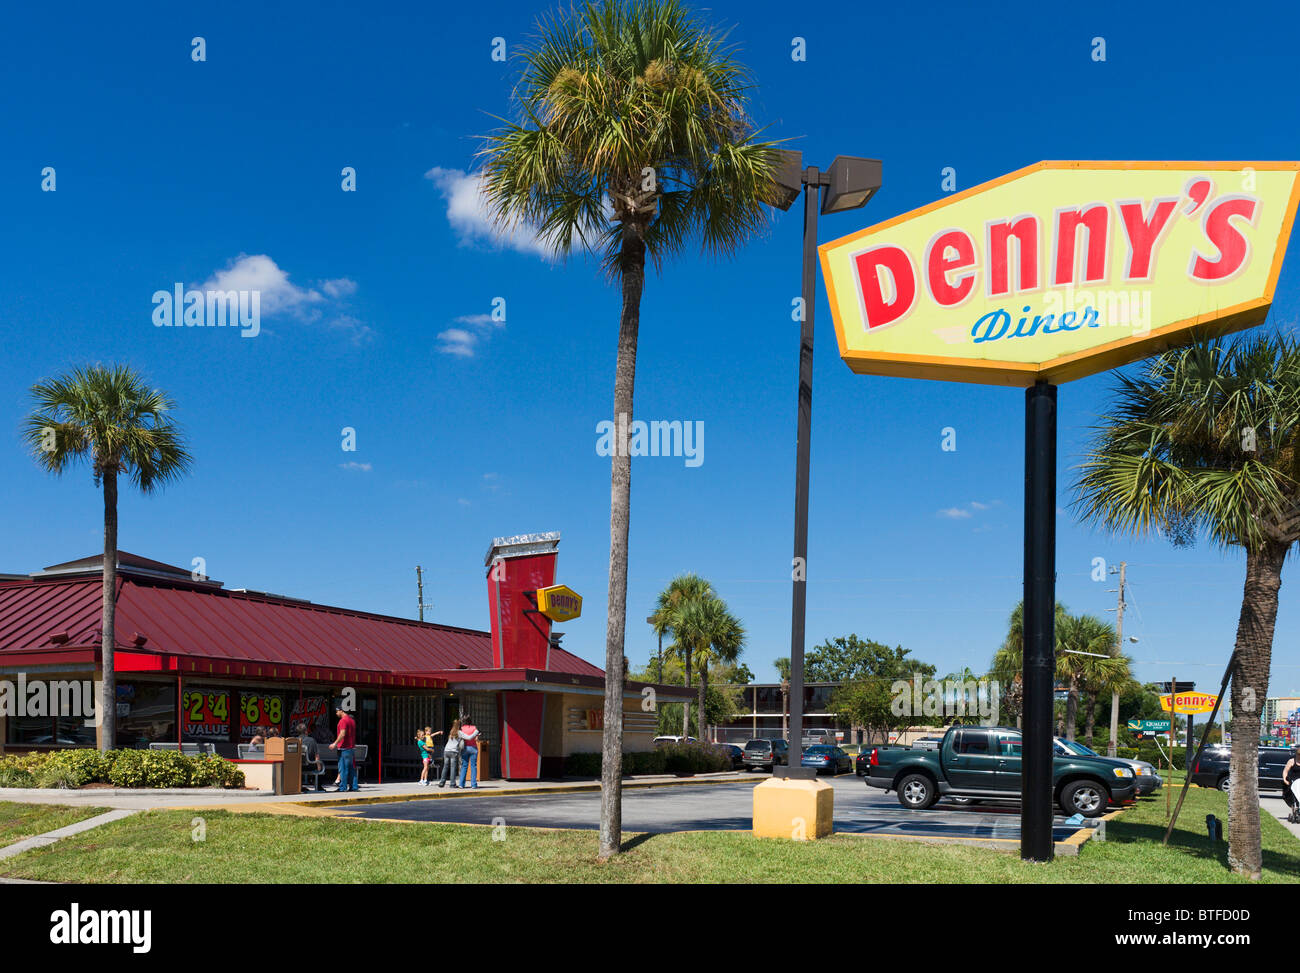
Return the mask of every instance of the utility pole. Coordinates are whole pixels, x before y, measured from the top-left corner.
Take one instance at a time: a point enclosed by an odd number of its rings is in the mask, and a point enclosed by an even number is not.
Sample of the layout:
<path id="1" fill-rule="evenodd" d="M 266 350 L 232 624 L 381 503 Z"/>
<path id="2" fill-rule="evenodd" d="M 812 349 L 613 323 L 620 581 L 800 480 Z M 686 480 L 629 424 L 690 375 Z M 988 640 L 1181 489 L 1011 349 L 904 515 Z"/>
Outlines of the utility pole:
<path id="1" fill-rule="evenodd" d="M 1117 610 L 1117 642 L 1114 653 L 1117 657 L 1122 652 L 1123 642 L 1123 623 L 1125 606 L 1126 562 L 1121 561 L 1118 571 L 1119 581 Z M 1119 702 L 1119 692 L 1113 688 L 1111 706 L 1110 729 L 1108 748 L 1108 757 L 1117 757 L 1117 745 Z M 1116 569 L 1112 567 L 1110 573 L 1116 573 Z"/>
<path id="2" fill-rule="evenodd" d="M 419 621 L 424 622 L 424 610 L 427 608 L 433 608 L 432 604 L 425 604 L 423 596 L 422 567 L 417 565 L 416 569 L 417 579 L 417 592 L 418 590 L 417 603 Z"/>

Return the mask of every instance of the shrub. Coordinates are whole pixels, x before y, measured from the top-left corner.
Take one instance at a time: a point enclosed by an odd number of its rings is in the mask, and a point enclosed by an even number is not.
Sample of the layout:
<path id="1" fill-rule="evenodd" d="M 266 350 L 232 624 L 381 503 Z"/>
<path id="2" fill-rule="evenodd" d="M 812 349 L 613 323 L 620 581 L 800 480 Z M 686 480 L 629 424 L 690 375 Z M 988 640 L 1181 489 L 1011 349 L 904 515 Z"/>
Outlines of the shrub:
<path id="1" fill-rule="evenodd" d="M 600 776 L 602 763 L 602 755 L 598 752 L 595 753 L 576 753 L 568 755 L 564 760 L 564 776 L 585 777 Z"/>
<path id="2" fill-rule="evenodd" d="M 709 744 L 695 743 L 666 743 L 659 747 L 665 758 L 665 772 L 677 774 L 689 774 L 725 771 L 731 769 L 731 759 L 723 749 Z"/>
<path id="3" fill-rule="evenodd" d="M 92 782 L 107 782 L 109 771 L 117 752 L 104 753 L 94 749 L 74 749 L 55 752 L 49 755 L 46 766 L 57 771 L 72 783 L 52 786 L 65 786 L 80 787 Z"/>
<path id="4" fill-rule="evenodd" d="M 244 774 L 234 763 L 215 755 L 205 755 L 195 758 L 187 758 L 191 761 L 190 772 L 191 787 L 242 787 L 244 783 Z"/>
<path id="5" fill-rule="evenodd" d="M 34 786 L 32 773 L 12 763 L 0 763 L 0 788 L 22 788 Z"/>
<path id="6" fill-rule="evenodd" d="M 87 748 L 0 756 L 0 787 L 79 788 L 91 783 L 107 783 L 124 788 L 224 787 L 229 788 L 244 787 L 244 774 L 234 763 L 214 755 L 192 757 L 171 751 L 152 751 L 128 749 L 104 752 Z"/>
<path id="7" fill-rule="evenodd" d="M 46 762 L 43 767 L 32 776 L 32 786 L 43 788 L 50 788 L 69 789 L 81 786 L 75 773 L 66 766 L 52 760 Z"/>

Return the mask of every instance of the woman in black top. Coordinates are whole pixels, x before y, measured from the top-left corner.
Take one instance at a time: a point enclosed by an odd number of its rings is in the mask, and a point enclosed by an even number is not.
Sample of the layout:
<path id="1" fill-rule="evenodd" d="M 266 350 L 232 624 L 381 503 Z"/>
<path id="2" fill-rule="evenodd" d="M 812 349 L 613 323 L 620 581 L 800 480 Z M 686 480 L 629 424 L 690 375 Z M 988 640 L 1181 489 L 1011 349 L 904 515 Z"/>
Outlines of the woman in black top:
<path id="1" fill-rule="evenodd" d="M 1283 796 L 1285 801 L 1290 809 L 1289 820 L 1300 824 L 1300 812 L 1297 805 L 1297 799 L 1292 790 L 1292 783 L 1300 778 L 1300 746 L 1293 748 L 1291 759 L 1285 765 L 1282 773 L 1283 785 Z"/>

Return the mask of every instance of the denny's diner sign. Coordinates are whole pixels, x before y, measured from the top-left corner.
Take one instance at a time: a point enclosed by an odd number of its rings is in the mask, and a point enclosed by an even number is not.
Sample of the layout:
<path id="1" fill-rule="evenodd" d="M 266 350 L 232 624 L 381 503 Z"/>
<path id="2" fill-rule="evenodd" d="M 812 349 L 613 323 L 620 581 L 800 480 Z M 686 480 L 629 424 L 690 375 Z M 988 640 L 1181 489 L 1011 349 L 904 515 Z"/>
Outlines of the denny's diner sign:
<path id="1" fill-rule="evenodd" d="M 565 585 L 553 585 L 537 589 L 536 598 L 539 612 L 554 621 L 565 622 L 581 616 L 582 597 L 572 589 Z"/>
<path id="2" fill-rule="evenodd" d="M 1119 162 L 1044 161 L 819 247 L 842 358 L 858 373 L 1028 386 L 1039 380 L 1062 382 L 1121 365 L 1188 339 L 1190 334 L 1221 335 L 1262 322 L 1270 306 L 1297 207 L 1300 162 Z"/>

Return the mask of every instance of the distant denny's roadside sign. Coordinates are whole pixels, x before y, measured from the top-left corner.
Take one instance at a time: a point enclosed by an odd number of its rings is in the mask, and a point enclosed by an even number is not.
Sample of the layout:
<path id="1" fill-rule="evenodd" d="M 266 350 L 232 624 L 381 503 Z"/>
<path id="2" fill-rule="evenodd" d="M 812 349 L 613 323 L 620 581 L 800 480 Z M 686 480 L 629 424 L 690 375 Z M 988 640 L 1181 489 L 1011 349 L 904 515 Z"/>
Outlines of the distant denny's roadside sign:
<path id="1" fill-rule="evenodd" d="M 1027 386 L 1039 381 L 1059 383 L 1118 366 L 1188 339 L 1188 332 L 1221 335 L 1262 322 L 1270 305 L 1300 196 L 1300 162 L 1071 162 L 1041 162 L 819 247 L 842 358 L 858 373 Z"/>

